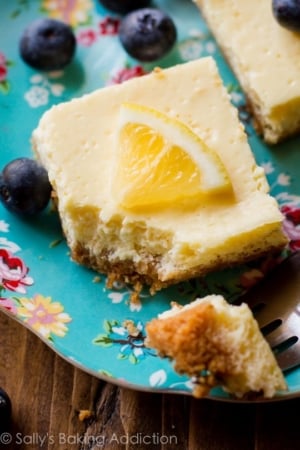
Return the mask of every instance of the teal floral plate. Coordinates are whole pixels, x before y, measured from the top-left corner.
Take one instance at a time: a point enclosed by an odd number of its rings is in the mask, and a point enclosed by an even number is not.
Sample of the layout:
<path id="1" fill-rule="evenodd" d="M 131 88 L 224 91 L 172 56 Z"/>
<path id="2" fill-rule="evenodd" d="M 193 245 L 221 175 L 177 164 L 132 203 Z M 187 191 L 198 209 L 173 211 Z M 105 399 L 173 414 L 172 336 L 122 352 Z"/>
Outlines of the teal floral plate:
<path id="1" fill-rule="evenodd" d="M 16 157 L 32 155 L 30 136 L 42 114 L 52 105 L 76 97 L 108 84 L 120 83 L 135 76 L 142 76 L 158 65 L 165 67 L 211 54 L 216 60 L 225 83 L 245 125 L 251 147 L 259 164 L 264 167 L 273 193 L 286 217 L 284 226 L 291 242 L 284 254 L 300 249 L 300 183 L 299 179 L 300 155 L 300 139 L 296 138 L 272 148 L 265 145 L 253 130 L 240 87 L 219 51 L 215 42 L 196 8 L 190 0 L 160 0 L 152 3 L 171 13 L 178 31 L 177 44 L 170 54 L 154 64 L 141 64 L 129 57 L 121 47 L 118 36 L 120 17 L 104 9 L 99 2 L 88 0 L 13 0 L 0 2 L 0 159 L 1 167 Z M 170 301 L 175 299 L 182 304 L 212 292 L 223 294 L 230 302 L 258 281 L 276 262 L 270 258 L 254 262 L 247 265 L 176 285 L 151 297 L 147 291 L 143 292 L 140 303 L 130 303 L 131 289 L 119 283 L 107 289 L 105 277 L 72 262 L 62 233 L 57 215 L 50 208 L 38 217 L 27 221 L 19 218 L 0 207 L 0 308 L 35 333 L 60 355 L 71 363 L 98 377 L 116 384 L 140 390 L 191 394 L 191 380 L 174 372 L 171 362 L 158 358 L 154 350 L 145 347 L 145 323 L 170 306 Z M 77 39 L 76 58 L 65 71 L 42 73 L 29 68 L 19 57 L 18 44 L 21 32 L 35 18 L 48 16 L 61 19 L 71 23 Z M 285 375 L 290 391 L 274 399 L 285 399 L 300 396 L 300 367 Z M 234 401 L 221 389 L 212 389 L 209 398 Z"/>

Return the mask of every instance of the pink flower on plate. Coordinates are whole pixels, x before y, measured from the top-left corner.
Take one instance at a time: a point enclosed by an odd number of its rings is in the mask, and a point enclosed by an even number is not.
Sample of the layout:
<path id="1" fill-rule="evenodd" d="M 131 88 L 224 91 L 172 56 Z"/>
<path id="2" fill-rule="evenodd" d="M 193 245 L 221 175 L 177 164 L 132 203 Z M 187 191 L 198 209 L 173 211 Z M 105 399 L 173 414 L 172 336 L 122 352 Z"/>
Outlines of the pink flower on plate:
<path id="1" fill-rule="evenodd" d="M 0 53 L 0 92 L 6 94 L 9 92 L 10 88 L 10 84 L 7 77 L 8 77 L 8 69 L 12 64 L 12 62 L 6 59 L 5 55 L 1 52 Z"/>
<path id="2" fill-rule="evenodd" d="M 0 52 L 0 82 L 2 82 L 6 80 L 7 74 L 7 64 L 6 59 L 3 53 Z"/>
<path id="3" fill-rule="evenodd" d="M 0 64 L 0 82 L 5 81 L 5 80 L 7 76 L 7 70 L 5 66 L 1 66 Z"/>
<path id="4" fill-rule="evenodd" d="M 94 44 L 97 40 L 99 36 L 113 36 L 118 34 L 119 24 L 119 19 L 109 18 L 111 17 L 107 17 L 100 21 L 98 25 L 98 31 L 91 28 L 85 29 L 78 32 L 77 37 L 77 42 L 81 45 L 88 47 Z"/>
<path id="5" fill-rule="evenodd" d="M 106 18 L 99 22 L 99 31 L 100 35 L 111 35 L 109 36 L 117 35 L 119 30 L 120 20 L 118 19 L 113 18 L 109 17 L 106 17 Z"/>
<path id="6" fill-rule="evenodd" d="M 287 220 L 291 221 L 294 225 L 300 225 L 300 208 L 295 207 L 287 205 L 284 205 L 281 209 L 282 213 L 286 216 Z"/>
<path id="7" fill-rule="evenodd" d="M 124 68 L 118 71 L 112 78 L 110 82 L 110 84 L 119 84 L 132 78 L 139 77 L 144 75 L 148 73 L 142 68 L 144 67 L 140 66 L 133 66 L 135 67 L 128 68 Z"/>
<path id="8" fill-rule="evenodd" d="M 97 33 L 92 29 L 81 30 L 77 35 L 77 42 L 82 45 L 88 47 L 92 45 L 97 39 Z"/>
<path id="9" fill-rule="evenodd" d="M 281 209 L 282 213 L 285 215 L 285 219 L 283 223 L 283 229 L 290 241 L 289 246 L 292 251 L 300 250 L 300 208 L 296 207 L 285 205 Z"/>
<path id="10" fill-rule="evenodd" d="M 19 298 L 20 306 L 17 310 L 18 315 L 31 327 L 45 338 L 50 340 L 53 334 L 62 337 L 65 335 L 68 330 L 66 323 L 71 322 L 71 317 L 65 312 L 62 304 L 58 302 L 53 302 L 51 297 L 45 297 L 37 293 L 32 299 L 24 298 Z"/>
<path id="11" fill-rule="evenodd" d="M 9 251 L 5 249 L 1 248 L 0 251 L 0 284 L 6 289 L 23 294 L 27 291 L 25 287 L 33 284 L 33 279 L 27 275 L 29 269 L 25 265 L 21 258 L 15 256 Z"/>
<path id="12" fill-rule="evenodd" d="M 6 64 L 6 60 L 5 56 L 1 51 L 0 54 L 0 66 L 2 66 Z"/>
<path id="13" fill-rule="evenodd" d="M 17 312 L 17 308 L 13 299 L 11 298 L 1 298 L 0 296 L 0 307 L 2 307 L 4 308 L 13 314 L 16 314 Z"/>

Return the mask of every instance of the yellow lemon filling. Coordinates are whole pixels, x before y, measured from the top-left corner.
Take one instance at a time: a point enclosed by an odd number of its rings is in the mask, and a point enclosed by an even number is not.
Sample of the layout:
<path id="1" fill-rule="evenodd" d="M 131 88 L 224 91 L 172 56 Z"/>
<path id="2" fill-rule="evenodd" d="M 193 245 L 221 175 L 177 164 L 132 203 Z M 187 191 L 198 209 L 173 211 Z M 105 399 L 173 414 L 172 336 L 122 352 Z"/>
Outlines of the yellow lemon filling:
<path id="1" fill-rule="evenodd" d="M 114 180 L 114 188 L 119 204 L 126 209 L 136 209 L 152 207 L 160 207 L 175 204 L 186 203 L 194 205 L 206 196 L 217 194 L 227 194 L 232 191 L 231 182 L 225 167 L 218 154 L 208 147 L 190 128 L 180 121 L 149 107 L 131 103 L 123 103 L 120 108 L 116 160 L 116 176 Z"/>

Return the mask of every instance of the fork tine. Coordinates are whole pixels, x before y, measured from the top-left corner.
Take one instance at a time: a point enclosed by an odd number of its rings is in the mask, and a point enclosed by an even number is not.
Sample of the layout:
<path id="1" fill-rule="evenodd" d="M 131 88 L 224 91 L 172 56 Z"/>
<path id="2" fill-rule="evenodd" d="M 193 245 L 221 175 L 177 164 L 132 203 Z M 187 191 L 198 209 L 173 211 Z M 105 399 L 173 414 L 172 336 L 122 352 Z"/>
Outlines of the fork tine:
<path id="1" fill-rule="evenodd" d="M 272 348 L 273 348 L 286 341 L 290 338 L 292 337 L 291 332 L 287 329 L 283 329 L 283 324 L 276 329 L 270 333 L 266 335 L 263 331 L 265 330 L 261 330 L 263 333 L 265 338 L 268 342 L 271 347 Z"/>
<path id="2" fill-rule="evenodd" d="M 252 310 L 262 332 L 273 350 L 279 365 L 284 371 L 300 365 L 300 252 L 296 252 L 284 260 L 257 285 L 237 300 L 237 304 L 243 302 L 247 303 Z"/>
<path id="3" fill-rule="evenodd" d="M 276 356 L 277 361 L 282 370 L 285 371 L 289 370 L 299 365 L 300 361 L 300 341 L 298 338 L 298 341 L 290 347 L 277 355 Z"/>

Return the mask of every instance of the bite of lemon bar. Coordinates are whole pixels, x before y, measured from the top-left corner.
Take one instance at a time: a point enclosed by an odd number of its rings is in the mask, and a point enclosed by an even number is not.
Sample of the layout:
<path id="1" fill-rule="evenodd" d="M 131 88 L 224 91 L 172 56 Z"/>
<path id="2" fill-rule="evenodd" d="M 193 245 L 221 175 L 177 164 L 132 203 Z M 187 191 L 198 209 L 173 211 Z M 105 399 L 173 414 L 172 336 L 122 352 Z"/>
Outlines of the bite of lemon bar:
<path id="1" fill-rule="evenodd" d="M 43 115 L 32 137 L 33 147 L 37 156 L 48 171 L 49 178 L 58 199 L 58 208 L 63 229 L 74 260 L 125 282 L 149 284 L 154 291 L 173 283 L 247 261 L 283 247 L 287 241 L 282 231 L 282 216 L 275 200 L 268 192 L 269 188 L 263 169 L 257 166 L 245 133 L 218 73 L 214 59 L 208 57 L 162 70 L 157 69 L 150 74 L 116 85 L 102 88 L 81 98 L 55 106 Z"/>
<path id="2" fill-rule="evenodd" d="M 246 303 L 239 305 L 230 305 L 221 295 L 209 295 L 184 306 L 173 304 L 171 309 L 164 312 L 149 322 L 146 327 L 147 337 L 147 345 L 156 349 L 161 357 L 169 357 L 174 363 L 175 370 L 194 378 L 193 394 L 197 397 L 204 397 L 214 386 L 222 386 L 225 390 L 239 398 L 253 393 L 267 397 L 272 397 L 280 390 L 286 390 L 287 386 L 282 372 L 268 343 L 264 338 L 250 309 Z"/>
<path id="3" fill-rule="evenodd" d="M 289 30 L 280 25 L 272 12 L 272 0 L 253 0 L 249 1 L 241 0 L 194 0 L 213 33 L 220 47 L 236 75 L 246 95 L 255 117 L 257 128 L 267 143 L 274 144 L 300 131 L 300 37 L 298 33 Z"/>

